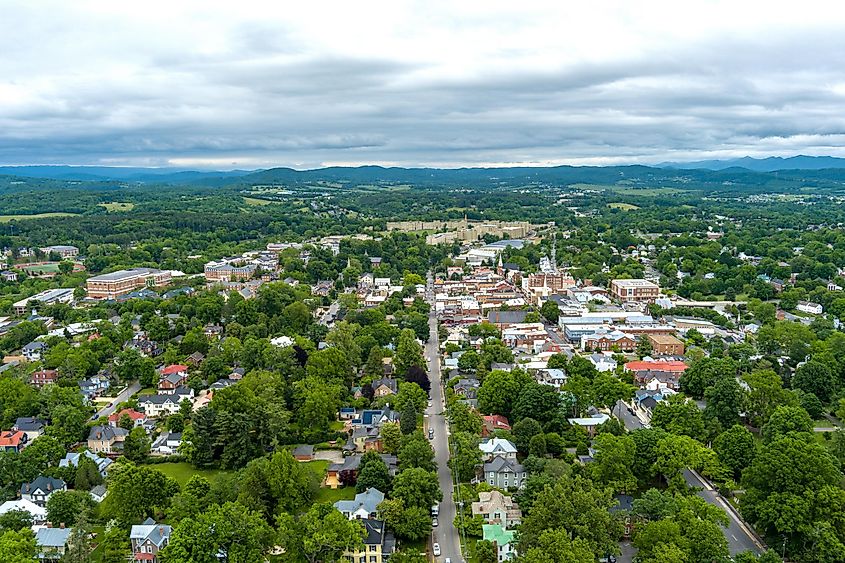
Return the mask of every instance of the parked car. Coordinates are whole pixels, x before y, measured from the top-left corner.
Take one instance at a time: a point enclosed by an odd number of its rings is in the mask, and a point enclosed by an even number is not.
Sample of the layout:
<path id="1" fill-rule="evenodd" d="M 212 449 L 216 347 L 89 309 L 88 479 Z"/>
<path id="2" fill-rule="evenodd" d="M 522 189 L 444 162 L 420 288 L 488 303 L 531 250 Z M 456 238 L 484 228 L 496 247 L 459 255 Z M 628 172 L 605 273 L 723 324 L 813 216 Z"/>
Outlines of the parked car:
<path id="1" fill-rule="evenodd" d="M 434 543 L 433 546 L 433 553 L 435 557 L 440 556 L 441 552 L 440 547 L 438 543 Z"/>
<path id="2" fill-rule="evenodd" d="M 432 521 L 432 527 L 437 527 L 438 525 L 438 520 L 435 516 Z"/>

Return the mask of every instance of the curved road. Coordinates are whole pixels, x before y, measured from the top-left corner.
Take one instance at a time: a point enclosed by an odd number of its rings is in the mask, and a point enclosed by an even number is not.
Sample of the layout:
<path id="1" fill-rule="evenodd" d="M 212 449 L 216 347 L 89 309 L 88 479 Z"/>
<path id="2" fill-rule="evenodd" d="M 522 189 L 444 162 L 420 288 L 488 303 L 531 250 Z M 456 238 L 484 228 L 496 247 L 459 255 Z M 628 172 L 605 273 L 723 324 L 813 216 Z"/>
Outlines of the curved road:
<path id="1" fill-rule="evenodd" d="M 435 451 L 438 481 L 443 495 L 443 500 L 440 505 L 437 528 L 433 528 L 432 542 L 440 545 L 441 555 L 433 560 L 443 562 L 448 558 L 454 563 L 463 561 L 458 531 L 454 525 L 456 507 L 453 498 L 453 480 L 451 471 L 448 466 L 449 457 L 448 428 L 445 413 L 445 397 L 441 375 L 439 352 L 439 337 L 434 307 L 433 280 L 429 274 L 426 298 L 432 306 L 429 319 L 430 333 L 429 340 L 425 347 L 425 353 L 428 363 L 428 371 L 431 384 L 431 395 L 432 406 L 426 410 L 428 427 L 434 430 L 432 445 Z"/>

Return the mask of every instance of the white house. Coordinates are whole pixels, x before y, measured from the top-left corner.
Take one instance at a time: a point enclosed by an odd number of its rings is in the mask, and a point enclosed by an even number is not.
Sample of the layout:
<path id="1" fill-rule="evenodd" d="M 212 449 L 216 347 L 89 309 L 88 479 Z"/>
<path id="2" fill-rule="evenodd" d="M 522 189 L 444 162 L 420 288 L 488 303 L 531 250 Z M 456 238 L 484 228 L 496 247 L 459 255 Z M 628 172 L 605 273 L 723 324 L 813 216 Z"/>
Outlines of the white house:
<path id="1" fill-rule="evenodd" d="M 516 459 L 517 455 L 517 449 L 515 445 L 508 440 L 500 438 L 494 438 L 483 441 L 479 446 L 485 460 L 489 460 L 495 456 L 501 457 L 507 459 Z"/>
<path id="2" fill-rule="evenodd" d="M 617 362 L 612 357 L 602 354 L 595 353 L 588 356 L 587 358 L 595 367 L 598 372 L 611 372 L 615 370 L 617 366 Z"/>
<path id="3" fill-rule="evenodd" d="M 796 308 L 800 311 L 811 314 L 818 315 L 823 314 L 823 306 L 817 303 L 805 301 L 800 301 Z"/>
<path id="4" fill-rule="evenodd" d="M 29 500 L 21 499 L 10 501 L 0 504 L 0 516 L 10 511 L 23 511 L 29 513 L 32 518 L 33 524 L 40 525 L 46 521 L 47 516 L 47 512 L 45 507 L 40 506 Z"/>

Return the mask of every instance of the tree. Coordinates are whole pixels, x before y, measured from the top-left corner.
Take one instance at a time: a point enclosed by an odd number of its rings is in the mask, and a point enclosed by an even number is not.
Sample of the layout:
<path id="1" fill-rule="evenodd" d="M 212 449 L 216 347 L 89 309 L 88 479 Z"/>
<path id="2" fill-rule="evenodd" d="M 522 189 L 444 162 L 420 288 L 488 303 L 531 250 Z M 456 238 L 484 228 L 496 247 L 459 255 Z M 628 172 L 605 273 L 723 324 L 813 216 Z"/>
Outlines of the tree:
<path id="1" fill-rule="evenodd" d="M 527 417 L 514 424 L 512 430 L 513 438 L 518 450 L 523 453 L 528 453 L 530 441 L 534 436 L 542 433 L 542 428 L 539 422 L 532 418 Z"/>
<path id="2" fill-rule="evenodd" d="M 405 376 L 405 381 L 416 384 L 427 394 L 430 392 L 431 384 L 427 373 L 423 367 L 417 366 L 411 366 L 408 370 Z"/>
<path id="3" fill-rule="evenodd" d="M 746 395 L 735 378 L 729 376 L 718 379 L 713 386 L 705 390 L 705 398 L 707 403 L 704 414 L 719 421 L 723 428 L 727 428 L 739 422 L 739 414 L 744 408 Z"/>
<path id="4" fill-rule="evenodd" d="M 417 425 L 417 411 L 413 402 L 409 401 L 405 405 L 405 409 L 401 412 L 400 419 L 400 428 L 403 435 L 407 435 L 416 431 Z"/>
<path id="5" fill-rule="evenodd" d="M 540 314 L 552 324 L 557 325 L 560 313 L 558 304 L 554 301 L 550 300 L 545 301 L 540 309 Z"/>
<path id="6" fill-rule="evenodd" d="M 522 389 L 514 406 L 512 415 L 513 419 L 517 421 L 526 417 L 532 417 L 542 423 L 546 423 L 558 416 L 561 410 L 562 404 L 560 392 L 553 387 L 533 382 Z"/>
<path id="7" fill-rule="evenodd" d="M 762 427 L 762 434 L 765 442 L 771 442 L 792 432 L 810 434 L 813 429 L 813 422 L 808 413 L 802 407 L 797 407 L 782 406 L 776 408 L 770 417 L 768 422 Z"/>
<path id="8" fill-rule="evenodd" d="M 547 454 L 547 448 L 546 439 L 544 434 L 539 434 L 532 437 L 529 443 L 529 447 L 528 449 L 529 455 L 539 458 L 544 458 Z"/>
<path id="9" fill-rule="evenodd" d="M 349 520 L 331 505 L 319 503 L 314 505 L 296 522 L 287 514 L 280 516 L 277 521 L 280 532 L 281 544 L 289 551 L 299 553 L 310 563 L 340 561 L 343 554 L 348 551 L 359 551 L 363 549 L 364 529 L 359 520 Z"/>
<path id="10" fill-rule="evenodd" d="M 0 535 L 0 561 L 7 563 L 32 563 L 38 560 L 37 556 L 38 550 L 33 532 L 28 529 L 17 531 L 7 530 Z"/>
<path id="11" fill-rule="evenodd" d="M 119 427 L 125 430 L 130 431 L 134 428 L 134 422 L 130 416 L 126 412 L 120 415 L 118 422 L 118 427 Z"/>
<path id="12" fill-rule="evenodd" d="M 450 438 L 452 454 L 449 460 L 449 465 L 456 473 L 459 481 L 470 481 L 475 475 L 475 469 L 481 462 L 481 452 L 478 446 L 479 442 L 477 436 L 466 432 L 457 431 L 451 434 Z"/>
<path id="13" fill-rule="evenodd" d="M 750 421 L 755 427 L 760 428 L 766 423 L 777 406 L 798 406 L 798 399 L 793 392 L 784 388 L 781 378 L 778 374 L 771 370 L 762 370 L 747 374 L 743 377 L 750 389 L 748 395 L 747 410 Z"/>
<path id="14" fill-rule="evenodd" d="M 340 406 L 341 387 L 333 383 L 327 383 L 314 376 L 309 376 L 299 381 L 294 384 L 294 396 L 299 406 L 297 410 L 297 418 L 302 429 L 307 429 L 314 434 L 327 432 L 331 423 L 334 419 Z"/>
<path id="15" fill-rule="evenodd" d="M 404 470 L 412 467 L 422 468 L 428 471 L 433 471 L 437 468 L 434 459 L 434 452 L 429 442 L 421 432 L 416 431 L 403 437 L 401 446 L 398 453 L 398 459 L 400 470 Z"/>
<path id="16" fill-rule="evenodd" d="M 86 513 L 82 513 L 78 518 L 69 535 L 65 552 L 62 558 L 62 563 L 86 563 L 90 562 L 90 556 L 93 550 L 90 538 L 91 530 Z"/>
<path id="17" fill-rule="evenodd" d="M 32 515 L 24 509 L 15 509 L 14 510 L 10 510 L 0 515 L 0 534 L 6 531 L 19 531 L 31 527 L 32 523 Z"/>
<path id="18" fill-rule="evenodd" d="M 756 451 L 756 443 L 751 432 L 743 426 L 736 424 L 718 436 L 713 443 L 713 448 L 721 462 L 732 471 L 735 479 L 739 478 L 743 470 L 750 465 L 754 458 Z"/>
<path id="19" fill-rule="evenodd" d="M 593 396 L 596 402 L 597 406 L 602 406 L 614 411 L 620 401 L 626 400 L 632 397 L 634 392 L 634 387 L 620 380 L 619 378 L 607 373 L 600 373 L 593 379 Z"/>
<path id="20" fill-rule="evenodd" d="M 805 392 L 814 394 L 821 401 L 825 404 L 829 403 L 833 392 L 836 388 L 836 380 L 830 368 L 825 364 L 815 360 L 812 360 L 798 367 L 792 380 L 793 387 L 800 389 Z"/>
<path id="21" fill-rule="evenodd" d="M 70 491 L 56 491 L 50 495 L 46 504 L 47 514 L 48 520 L 57 526 L 63 524 L 67 527 L 73 527 L 76 523 L 78 517 L 84 511 L 93 508 L 94 503 L 89 494 L 85 491 L 68 490 Z"/>
<path id="22" fill-rule="evenodd" d="M 637 484 L 637 479 L 632 470 L 636 454 L 636 445 L 632 437 L 626 436 L 617 437 L 611 434 L 601 434 L 593 441 L 596 452 L 593 463 L 589 465 L 593 479 L 612 488 L 615 493 L 626 493 L 635 489 Z"/>
<path id="23" fill-rule="evenodd" d="M 411 468 L 400 472 L 394 479 L 392 492 L 393 498 L 402 500 L 406 507 L 416 506 L 428 509 L 443 498 L 439 486 L 436 474 L 421 468 Z"/>
<path id="24" fill-rule="evenodd" d="M 416 383 L 404 382 L 400 382 L 398 392 L 395 396 L 394 401 L 395 408 L 400 411 L 404 411 L 406 407 L 409 403 L 413 405 L 414 409 L 417 413 L 423 412 L 427 406 L 428 398 L 427 393 L 420 388 Z"/>
<path id="25" fill-rule="evenodd" d="M 341 349 L 334 347 L 330 347 L 311 353 L 306 363 L 306 373 L 309 378 L 313 378 L 317 381 L 335 384 L 347 384 L 351 383 L 352 373 L 352 365 L 346 355 Z"/>
<path id="26" fill-rule="evenodd" d="M 365 491 L 369 488 L 374 488 L 386 494 L 390 489 L 391 479 L 388 466 L 381 457 L 373 452 L 366 452 L 362 459 L 359 468 L 356 485 L 356 492 L 361 493 Z"/>
<path id="27" fill-rule="evenodd" d="M 248 563 L 262 560 L 266 552 L 274 543 L 274 533 L 259 514 L 237 503 L 227 502 L 221 506 L 214 505 L 194 518 L 184 518 L 173 529 L 169 543 L 161 552 L 162 559 L 170 563 L 218 563 L 221 559 L 233 563 Z"/>
<path id="28" fill-rule="evenodd" d="M 109 494 L 101 505 L 104 514 L 117 520 L 125 525 L 139 522 L 154 514 L 155 509 L 168 507 L 172 498 L 179 490 L 178 483 L 157 470 L 144 466 L 138 466 L 128 463 L 116 463 L 109 467 Z"/>
<path id="29" fill-rule="evenodd" d="M 185 424 L 184 421 L 184 417 L 181 412 L 170 415 L 167 419 L 167 428 L 169 432 L 175 433 L 179 433 L 183 432 Z"/>
<path id="30" fill-rule="evenodd" d="M 636 454 L 632 466 L 632 470 L 642 484 L 649 481 L 655 476 L 654 465 L 657 459 L 658 451 L 657 447 L 660 441 L 667 436 L 666 432 L 659 428 L 642 428 L 630 433 L 630 436 L 634 442 L 636 449 Z"/>
<path id="31" fill-rule="evenodd" d="M 449 408 L 449 416 L 450 426 L 453 432 L 464 432 L 475 435 L 481 435 L 483 427 L 483 421 L 480 415 L 468 405 L 462 402 L 454 402 Z"/>
<path id="32" fill-rule="evenodd" d="M 467 350 L 462 353 L 458 360 L 458 368 L 463 371 L 475 371 L 478 367 L 480 362 L 480 358 L 478 354 L 475 350 Z"/>
<path id="33" fill-rule="evenodd" d="M 150 441 L 143 427 L 134 427 L 125 438 L 124 445 L 124 456 L 131 461 L 140 462 L 146 459 L 150 451 Z"/>
<path id="34" fill-rule="evenodd" d="M 653 349 L 651 341 L 647 336 L 641 336 L 638 341 L 636 350 L 637 356 L 641 359 L 649 356 L 653 353 Z"/>
<path id="35" fill-rule="evenodd" d="M 417 341 L 414 331 L 410 329 L 403 329 L 398 338 L 396 352 L 394 355 L 394 364 L 397 374 L 404 375 L 413 366 L 425 367 L 422 348 Z"/>
<path id="36" fill-rule="evenodd" d="M 412 541 L 418 541 L 427 537 L 431 533 L 432 523 L 430 512 L 430 508 L 422 507 L 406 507 L 401 499 L 390 499 L 382 502 L 378 507 L 382 518 L 388 526 L 398 537 Z"/>
<path id="37" fill-rule="evenodd" d="M 704 424 L 701 412 L 694 402 L 679 395 L 674 395 L 659 403 L 653 408 L 652 426 L 663 429 L 672 434 L 689 436 L 696 439 L 702 439 L 704 435 Z"/>
<path id="38" fill-rule="evenodd" d="M 682 392 L 696 399 L 701 399 L 704 395 L 705 390 L 710 387 L 718 380 L 729 377 L 733 378 L 736 374 L 736 366 L 734 362 L 731 358 L 724 358 L 720 359 L 712 358 L 703 358 L 695 362 L 682 374 L 679 380 Z"/>
<path id="39" fill-rule="evenodd" d="M 526 563 L 593 563 L 597 558 L 598 553 L 594 552 L 589 542 L 580 537 L 572 538 L 567 530 L 562 528 L 548 529 L 541 534 L 536 546 L 527 550 L 521 559 Z M 495 549 L 491 542 L 486 542 L 492 549 L 493 558 L 492 563 L 497 561 Z M 483 543 L 478 541 L 477 546 Z M 476 549 L 478 554 L 478 546 Z"/>
<path id="40" fill-rule="evenodd" d="M 211 484 L 209 480 L 200 475 L 193 475 L 188 481 L 181 492 L 174 497 L 171 508 L 168 512 L 168 516 L 172 521 L 177 522 L 188 517 L 195 517 L 199 514 L 207 509 L 211 503 L 210 492 L 211 494 Z"/>
<path id="41" fill-rule="evenodd" d="M 294 459 L 289 450 L 276 451 L 271 457 L 257 458 L 249 462 L 240 474 L 240 491 L 237 498 L 238 502 L 247 508 L 265 515 L 268 519 L 281 511 L 292 512 L 308 504 L 312 499 L 318 485 L 316 475 Z"/>
<path id="42" fill-rule="evenodd" d="M 476 541 L 475 553 L 479 563 L 495 563 L 498 561 L 498 557 L 495 545 L 491 541 L 483 540 Z"/>
<path id="43" fill-rule="evenodd" d="M 512 372 L 496 370 L 489 373 L 484 379 L 478 391 L 478 408 L 481 413 L 490 414 L 500 414 L 510 419 L 513 405 L 520 392 L 521 382 Z"/>
<path id="44" fill-rule="evenodd" d="M 683 471 L 688 468 L 696 469 L 711 475 L 717 470 L 718 466 L 714 453 L 689 436 L 669 434 L 657 444 L 657 456 L 654 466 L 655 472 L 663 476 L 667 482 L 670 490 L 679 492 L 687 490 L 686 483 L 683 477 Z"/>

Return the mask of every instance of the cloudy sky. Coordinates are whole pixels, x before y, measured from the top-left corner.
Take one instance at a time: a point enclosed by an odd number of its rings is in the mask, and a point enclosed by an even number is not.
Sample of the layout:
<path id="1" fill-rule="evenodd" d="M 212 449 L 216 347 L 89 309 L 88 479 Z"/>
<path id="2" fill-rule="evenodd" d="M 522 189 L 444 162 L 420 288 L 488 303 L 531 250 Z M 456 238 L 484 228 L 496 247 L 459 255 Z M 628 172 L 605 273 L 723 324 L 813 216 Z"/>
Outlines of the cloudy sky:
<path id="1" fill-rule="evenodd" d="M 0 18 L 0 164 L 50 163 L 232 168 L 252 168 L 280 165 L 301 168 L 340 164 L 459 166 L 518 164 L 546 165 L 679 161 L 719 157 L 812 154 L 845 155 L 845 7 L 841 2 L 671 1 L 431 1 L 237 1 L 3 1 Z"/>

